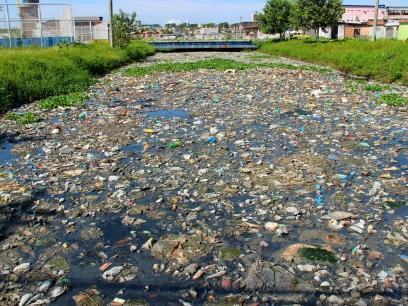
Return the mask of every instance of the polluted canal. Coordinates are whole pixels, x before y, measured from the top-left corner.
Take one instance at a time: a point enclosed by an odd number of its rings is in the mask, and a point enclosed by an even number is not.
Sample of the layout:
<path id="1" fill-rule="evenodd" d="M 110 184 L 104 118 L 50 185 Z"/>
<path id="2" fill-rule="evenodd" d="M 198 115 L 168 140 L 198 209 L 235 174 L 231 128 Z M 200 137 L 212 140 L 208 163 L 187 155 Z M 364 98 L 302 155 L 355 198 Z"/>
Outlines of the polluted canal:
<path id="1" fill-rule="evenodd" d="M 364 81 L 348 78 L 335 71 L 254 53 L 198 53 L 157 54 L 143 63 L 134 64 L 102 78 L 91 88 L 86 105 L 42 111 L 35 102 L 16 111 L 29 111 L 39 115 L 41 122 L 23 125 L 3 118 L 0 123 L 0 305 L 276 305 L 297 303 L 303 305 L 406 305 L 408 285 L 406 272 L 408 259 L 407 186 L 407 108 L 381 105 L 379 96 L 391 93 L 407 95 L 407 88 L 392 85 L 380 92 L 367 91 Z M 223 66 L 215 69 L 180 69 L 182 63 L 224 58 Z M 172 61 L 176 68 L 158 72 L 151 68 L 160 63 L 170 68 Z M 231 65 L 231 59 L 242 64 Z"/>

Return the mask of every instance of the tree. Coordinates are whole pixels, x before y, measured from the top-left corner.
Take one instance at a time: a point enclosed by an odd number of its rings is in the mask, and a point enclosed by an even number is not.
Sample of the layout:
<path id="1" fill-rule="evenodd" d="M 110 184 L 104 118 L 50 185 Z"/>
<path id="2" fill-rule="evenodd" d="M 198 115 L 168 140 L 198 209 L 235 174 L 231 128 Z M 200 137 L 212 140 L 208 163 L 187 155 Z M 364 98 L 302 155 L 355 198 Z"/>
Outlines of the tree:
<path id="1" fill-rule="evenodd" d="M 228 29 L 229 28 L 229 24 L 227 22 L 223 22 L 219 24 L 218 27 L 220 29 Z"/>
<path id="2" fill-rule="evenodd" d="M 112 29 L 114 41 L 115 46 L 124 47 L 130 42 L 132 33 L 136 32 L 137 26 L 136 18 L 137 14 L 135 12 L 131 14 L 126 13 L 121 10 L 120 9 L 119 13 L 114 15 L 112 19 Z"/>
<path id="3" fill-rule="evenodd" d="M 308 30 L 313 29 L 316 35 L 316 39 L 319 40 L 319 28 L 325 29 L 329 27 L 333 27 L 336 26 L 341 18 L 344 11 L 341 0 L 298 0 L 294 6 L 291 18 L 292 24 L 295 28 L 299 29 Z"/>
<path id="4" fill-rule="evenodd" d="M 205 28 L 211 28 L 215 27 L 215 23 L 208 23 L 201 25 Z"/>
<path id="5" fill-rule="evenodd" d="M 290 27 L 290 17 L 292 6 L 289 0 L 268 0 L 264 8 L 263 12 L 258 17 L 259 24 L 262 32 L 268 34 L 279 33 L 281 38 L 283 38 L 285 33 Z"/>

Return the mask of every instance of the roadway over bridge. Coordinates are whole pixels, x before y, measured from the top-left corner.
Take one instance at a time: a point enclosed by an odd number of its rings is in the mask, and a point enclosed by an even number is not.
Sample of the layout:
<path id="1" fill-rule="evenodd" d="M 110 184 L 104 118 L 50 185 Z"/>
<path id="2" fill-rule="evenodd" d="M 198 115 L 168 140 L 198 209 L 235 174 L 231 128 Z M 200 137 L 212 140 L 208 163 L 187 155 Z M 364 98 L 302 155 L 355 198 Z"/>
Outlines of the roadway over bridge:
<path id="1" fill-rule="evenodd" d="M 256 48 L 255 44 L 251 41 L 245 40 L 240 41 L 158 41 L 150 43 L 159 51 L 182 51 L 205 50 L 229 50 L 227 51 L 235 50 L 254 49 Z"/>

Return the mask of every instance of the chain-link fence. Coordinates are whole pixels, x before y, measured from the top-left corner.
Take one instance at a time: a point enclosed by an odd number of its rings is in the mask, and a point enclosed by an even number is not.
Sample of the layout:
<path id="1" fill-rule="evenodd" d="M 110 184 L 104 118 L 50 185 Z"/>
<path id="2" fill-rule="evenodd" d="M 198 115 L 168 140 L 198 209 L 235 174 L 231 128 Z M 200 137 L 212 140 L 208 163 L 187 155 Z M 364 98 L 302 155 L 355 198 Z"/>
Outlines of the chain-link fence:
<path id="1" fill-rule="evenodd" d="M 34 45 L 48 47 L 63 43 L 70 43 L 75 41 L 86 42 L 93 40 L 103 40 L 108 39 L 108 27 L 101 17 L 82 17 L 74 18 L 71 5 L 67 4 L 50 4 L 28 3 L 29 2 L 39 2 L 37 1 L 21 1 L 22 3 L 15 4 L 5 3 L 0 3 L 0 47 L 22 47 Z"/>

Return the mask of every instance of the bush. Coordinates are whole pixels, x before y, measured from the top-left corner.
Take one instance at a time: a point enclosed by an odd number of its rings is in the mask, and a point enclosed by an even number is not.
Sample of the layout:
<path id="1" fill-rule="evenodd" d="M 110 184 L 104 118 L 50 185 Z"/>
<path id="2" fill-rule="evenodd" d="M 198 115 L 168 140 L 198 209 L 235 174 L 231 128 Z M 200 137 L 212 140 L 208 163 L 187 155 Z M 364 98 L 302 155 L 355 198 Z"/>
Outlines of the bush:
<path id="1" fill-rule="evenodd" d="M 108 43 L 95 43 L 87 45 L 78 45 L 64 46 L 46 49 L 37 48 L 17 49 L 0 49 L 0 112 L 4 112 L 13 107 L 52 96 L 62 95 L 73 92 L 84 92 L 93 81 L 93 77 L 101 75 L 132 61 L 140 60 L 154 53 L 154 48 L 142 42 L 138 42 L 129 45 L 127 50 L 109 48 Z"/>
<path id="2" fill-rule="evenodd" d="M 369 41 L 353 40 L 336 41 L 320 43 L 321 42 L 309 42 L 292 40 L 283 42 L 269 42 L 264 44 L 259 51 L 269 54 L 278 55 L 331 66 L 339 70 L 344 72 L 375 79 L 385 82 L 391 82 L 398 81 L 406 85 L 408 84 L 408 43 L 402 41 L 382 40 L 374 42 Z"/>

